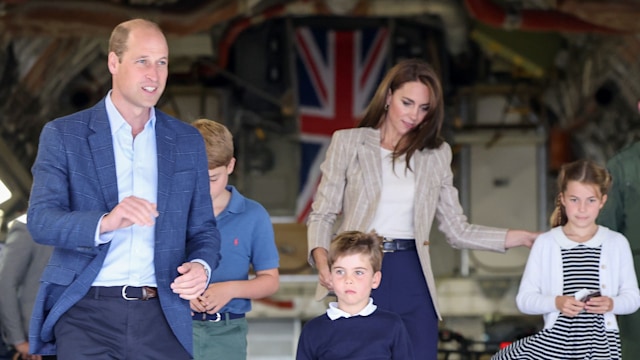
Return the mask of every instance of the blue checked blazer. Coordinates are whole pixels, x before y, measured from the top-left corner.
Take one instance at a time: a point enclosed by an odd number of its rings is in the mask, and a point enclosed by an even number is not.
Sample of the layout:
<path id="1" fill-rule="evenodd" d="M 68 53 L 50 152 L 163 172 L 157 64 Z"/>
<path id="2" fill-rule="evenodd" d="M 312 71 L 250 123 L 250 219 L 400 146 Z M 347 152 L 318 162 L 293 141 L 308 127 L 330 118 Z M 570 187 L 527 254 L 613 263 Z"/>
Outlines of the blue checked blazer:
<path id="1" fill-rule="evenodd" d="M 41 133 L 38 154 L 32 169 L 34 179 L 28 212 L 28 228 L 36 242 L 56 247 L 41 278 L 41 284 L 32 315 L 29 339 L 32 354 L 56 354 L 53 326 L 63 314 L 86 294 L 101 268 L 109 248 L 109 243 L 95 247 L 94 243 L 97 225 L 101 217 L 119 204 L 114 152 L 110 127 L 103 98 L 94 107 L 48 122 Z M 154 257 L 159 299 L 166 318 L 174 333 L 187 351 L 192 352 L 192 323 L 188 301 L 182 299 L 171 291 L 170 284 L 178 275 L 177 267 L 185 261 L 202 258 L 215 270 L 219 261 L 220 236 L 216 227 L 209 190 L 208 166 L 203 141 L 196 128 L 156 110 L 156 130 L 158 173 L 157 208 L 160 216 L 156 220 Z"/>

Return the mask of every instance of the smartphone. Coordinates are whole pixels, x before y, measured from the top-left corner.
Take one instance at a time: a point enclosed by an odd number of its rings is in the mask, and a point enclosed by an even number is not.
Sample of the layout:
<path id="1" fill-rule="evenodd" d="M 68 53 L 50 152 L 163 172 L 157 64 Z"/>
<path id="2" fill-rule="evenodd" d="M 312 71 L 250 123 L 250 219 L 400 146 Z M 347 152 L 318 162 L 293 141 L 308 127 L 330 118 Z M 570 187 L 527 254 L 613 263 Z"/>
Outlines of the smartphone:
<path id="1" fill-rule="evenodd" d="M 584 296 L 580 301 L 585 303 L 589 300 L 594 297 L 598 297 L 601 296 L 601 292 L 599 291 L 594 291 L 596 292 L 592 292 Z"/>

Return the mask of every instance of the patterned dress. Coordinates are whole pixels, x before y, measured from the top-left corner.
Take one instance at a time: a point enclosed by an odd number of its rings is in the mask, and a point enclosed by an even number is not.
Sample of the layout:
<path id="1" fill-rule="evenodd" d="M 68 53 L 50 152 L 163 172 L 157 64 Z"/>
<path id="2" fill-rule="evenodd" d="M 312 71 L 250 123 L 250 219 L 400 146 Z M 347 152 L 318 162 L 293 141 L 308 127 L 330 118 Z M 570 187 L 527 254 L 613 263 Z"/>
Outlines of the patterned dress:
<path id="1" fill-rule="evenodd" d="M 569 360 L 608 360 L 621 359 L 619 331 L 606 331 L 603 315 L 587 313 L 583 311 L 574 317 L 567 317 L 561 313 L 552 328 L 542 330 L 536 334 L 519 340 L 496 353 L 491 360 L 509 360 L 513 359 L 524 360 L 558 359 Z M 566 296 L 571 295 L 584 288 L 591 290 L 599 290 L 599 262 L 602 245 L 595 247 L 589 247 L 581 244 L 573 248 L 561 250 L 563 265 L 564 288 L 562 293 Z"/>

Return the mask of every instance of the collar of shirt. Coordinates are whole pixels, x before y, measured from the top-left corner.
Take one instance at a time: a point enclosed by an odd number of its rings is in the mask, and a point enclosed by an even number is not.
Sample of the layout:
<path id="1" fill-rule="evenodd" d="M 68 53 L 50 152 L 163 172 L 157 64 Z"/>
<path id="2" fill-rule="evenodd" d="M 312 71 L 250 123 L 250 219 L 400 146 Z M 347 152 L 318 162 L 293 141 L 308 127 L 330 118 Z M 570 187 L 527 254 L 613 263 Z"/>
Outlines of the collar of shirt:
<path id="1" fill-rule="evenodd" d="M 111 96 L 112 90 L 110 90 L 107 95 L 105 99 L 105 104 L 109 122 L 110 123 L 111 131 L 113 137 L 121 127 L 125 125 L 130 128 L 130 126 L 122 116 L 117 109 L 111 100 Z M 151 106 L 149 116 L 149 120 L 145 126 L 150 126 L 155 128 L 155 123 L 156 119 L 155 112 L 155 108 Z"/>
<path id="2" fill-rule="evenodd" d="M 602 229 L 600 225 L 593 237 L 589 240 L 582 243 L 576 242 L 569 239 L 564 233 L 561 225 L 551 230 L 556 233 L 555 239 L 560 247 L 564 249 L 572 249 L 580 245 L 582 245 L 593 248 L 599 247 L 603 242 Z"/>
<path id="3" fill-rule="evenodd" d="M 225 208 L 217 217 L 217 219 L 226 216 L 227 213 L 232 213 L 236 214 L 241 213 L 245 211 L 245 199 L 237 190 L 233 185 L 228 185 L 224 188 L 231 193 L 229 202 Z"/>
<path id="4" fill-rule="evenodd" d="M 373 299 L 369 297 L 369 302 L 361 311 L 356 314 L 352 315 L 338 308 L 338 302 L 330 302 L 329 307 L 326 312 L 328 317 L 332 320 L 336 320 L 342 317 L 349 318 L 355 316 L 367 316 L 373 313 L 377 308 L 377 306 L 373 304 Z"/>

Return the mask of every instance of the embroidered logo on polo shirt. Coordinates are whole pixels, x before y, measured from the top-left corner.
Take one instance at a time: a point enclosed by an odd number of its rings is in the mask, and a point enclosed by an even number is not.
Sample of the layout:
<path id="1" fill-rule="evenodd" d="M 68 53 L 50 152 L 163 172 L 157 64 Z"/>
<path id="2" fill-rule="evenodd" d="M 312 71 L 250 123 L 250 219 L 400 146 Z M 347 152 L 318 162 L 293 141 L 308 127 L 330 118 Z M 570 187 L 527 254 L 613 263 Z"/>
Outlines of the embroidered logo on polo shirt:
<path id="1" fill-rule="evenodd" d="M 234 242 L 234 246 L 238 246 L 239 242 L 238 238 L 235 238 L 233 244 Z"/>

